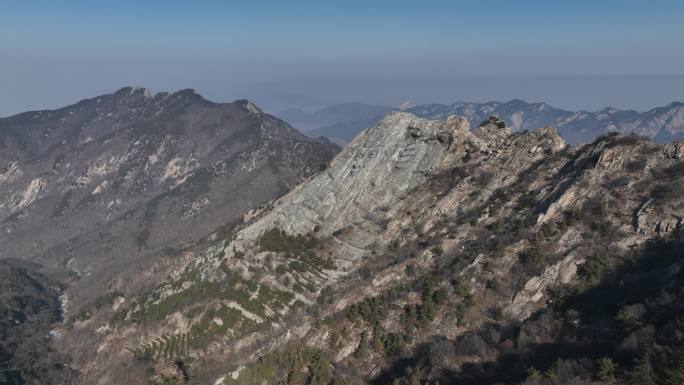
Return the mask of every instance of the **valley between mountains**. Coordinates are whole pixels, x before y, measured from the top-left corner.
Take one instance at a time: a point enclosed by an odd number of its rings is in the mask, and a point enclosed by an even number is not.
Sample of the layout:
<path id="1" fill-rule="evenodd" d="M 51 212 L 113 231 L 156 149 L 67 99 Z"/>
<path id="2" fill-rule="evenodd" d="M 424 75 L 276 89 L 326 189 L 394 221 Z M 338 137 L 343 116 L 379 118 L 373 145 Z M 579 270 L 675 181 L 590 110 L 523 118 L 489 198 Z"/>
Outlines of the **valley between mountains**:
<path id="1" fill-rule="evenodd" d="M 11 341 L 0 349 L 4 381 L 13 384 L 424 384 L 680 384 L 684 376 L 684 229 L 684 140 L 658 144 L 637 135 L 605 134 L 583 145 L 569 145 L 551 126 L 516 132 L 495 115 L 472 127 L 468 119 L 454 114 L 435 121 L 402 111 L 392 111 L 341 148 L 325 139 L 311 139 L 246 101 L 223 104 L 209 102 L 190 90 L 154 95 L 143 89 L 128 88 L 59 110 L 32 112 L 0 120 L 0 189 L 3 193 L 1 251 L 27 279 L 5 285 L 27 301 L 3 302 L 2 334 L 21 336 L 30 322 L 47 351 L 36 355 L 32 347 Z"/>

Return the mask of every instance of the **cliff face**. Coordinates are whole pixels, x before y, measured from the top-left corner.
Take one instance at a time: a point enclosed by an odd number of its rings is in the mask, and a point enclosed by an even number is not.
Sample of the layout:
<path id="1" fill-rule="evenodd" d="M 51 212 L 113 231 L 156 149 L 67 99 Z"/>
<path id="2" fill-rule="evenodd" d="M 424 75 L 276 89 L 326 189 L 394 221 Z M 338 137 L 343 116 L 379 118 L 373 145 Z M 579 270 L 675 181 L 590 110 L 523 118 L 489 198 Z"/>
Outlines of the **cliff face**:
<path id="1" fill-rule="evenodd" d="M 377 125 L 375 129 L 365 131 L 340 153 L 327 169 L 293 190 L 277 202 L 271 210 L 256 222 L 238 234 L 237 241 L 254 240 L 261 232 L 275 226 L 292 234 L 304 235 L 316 231 L 319 236 L 328 236 L 354 223 L 362 222 L 364 218 L 375 216 L 380 220 L 387 219 L 386 211 L 428 177 L 430 172 L 451 152 L 467 133 L 467 123 L 459 119 L 452 119 L 446 122 L 424 120 L 405 113 L 396 113 L 389 116 Z"/>
<path id="2" fill-rule="evenodd" d="M 349 383 L 438 381 L 445 383 L 517 383 L 525 379 L 525 368 L 540 364 L 539 370 L 552 369 L 531 337 L 541 327 L 538 343 L 569 345 L 567 325 L 605 326 L 608 318 L 593 317 L 585 295 L 596 288 L 617 286 L 624 268 L 641 262 L 652 250 L 652 240 L 659 239 L 664 255 L 677 255 L 684 215 L 684 142 L 658 145 L 636 137 L 612 135 L 583 146 L 569 147 L 551 127 L 517 134 L 495 117 L 471 131 L 464 118 L 450 117 L 445 121 L 424 120 L 407 113 L 393 113 L 361 134 L 328 165 L 277 200 L 247 214 L 238 229 L 224 239 L 217 237 L 207 252 L 178 255 L 167 278 L 144 292 L 123 291 L 115 306 L 94 312 L 87 320 L 77 320 L 69 333 L 86 342 L 76 348 L 65 338 L 62 345 L 77 351 L 72 367 L 81 371 L 83 383 L 114 383 L 122 368 L 129 368 L 127 382 L 134 383 L 145 379 L 195 383 L 276 383 L 284 377 L 291 383 L 326 383 L 333 378 Z M 581 353 L 599 345 L 607 355 L 627 337 L 616 332 L 607 339 L 576 336 L 571 355 L 558 353 L 557 359 L 575 358 L 572 376 L 592 381 L 595 357 Z M 663 269 L 676 272 L 671 281 L 654 283 L 630 304 L 610 296 L 614 310 L 654 300 L 646 295 L 659 287 L 669 293 L 677 293 L 681 260 L 663 258 L 650 265 L 651 274 Z M 643 327 L 656 325 L 644 317 L 677 303 L 674 294 L 636 316 Z M 629 359 L 642 353 L 634 349 L 619 363 L 627 373 Z M 668 325 L 676 316 L 666 312 L 657 325 Z M 630 272 L 623 282 L 639 282 L 640 275 Z"/>

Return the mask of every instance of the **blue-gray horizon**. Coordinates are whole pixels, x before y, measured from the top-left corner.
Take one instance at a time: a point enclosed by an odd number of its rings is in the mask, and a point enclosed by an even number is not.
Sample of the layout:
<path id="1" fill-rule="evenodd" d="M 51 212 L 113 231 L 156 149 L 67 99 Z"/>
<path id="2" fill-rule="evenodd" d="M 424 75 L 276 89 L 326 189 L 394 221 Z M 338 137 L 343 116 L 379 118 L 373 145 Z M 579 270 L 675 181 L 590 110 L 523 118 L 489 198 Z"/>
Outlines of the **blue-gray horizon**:
<path id="1" fill-rule="evenodd" d="M 371 104 L 392 105 L 404 100 L 425 103 L 521 99 L 573 110 L 596 110 L 606 106 L 641 111 L 684 99 L 684 22 L 684 3 L 670 0 L 592 2 L 585 0 L 570 2 L 524 0 L 518 1 L 402 1 L 290 2 L 264 1 L 248 4 L 214 1 L 174 1 L 62 2 L 9 0 L 0 5 L 0 117 L 30 110 L 56 108 L 134 84 L 160 91 L 194 88 L 210 100 L 221 101 L 249 98 L 273 114 L 285 108 L 314 109 L 341 102 L 357 101 Z"/>

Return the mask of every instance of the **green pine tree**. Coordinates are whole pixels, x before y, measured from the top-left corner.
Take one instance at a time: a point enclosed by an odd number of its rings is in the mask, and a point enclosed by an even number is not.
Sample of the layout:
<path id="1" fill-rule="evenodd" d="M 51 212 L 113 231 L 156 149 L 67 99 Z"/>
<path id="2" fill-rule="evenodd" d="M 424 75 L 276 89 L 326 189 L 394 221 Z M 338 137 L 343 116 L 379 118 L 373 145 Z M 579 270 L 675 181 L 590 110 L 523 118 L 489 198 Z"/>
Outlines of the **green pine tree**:
<path id="1" fill-rule="evenodd" d="M 364 330 L 361 335 L 361 338 L 357 348 L 355 352 L 355 357 L 358 359 L 362 359 L 367 357 L 369 352 L 368 341 L 367 332 Z"/>
<path id="2" fill-rule="evenodd" d="M 615 382 L 615 374 L 616 366 L 613 360 L 609 357 L 603 357 L 598 359 L 597 363 L 598 367 L 597 380 L 607 383 L 611 383 Z"/>

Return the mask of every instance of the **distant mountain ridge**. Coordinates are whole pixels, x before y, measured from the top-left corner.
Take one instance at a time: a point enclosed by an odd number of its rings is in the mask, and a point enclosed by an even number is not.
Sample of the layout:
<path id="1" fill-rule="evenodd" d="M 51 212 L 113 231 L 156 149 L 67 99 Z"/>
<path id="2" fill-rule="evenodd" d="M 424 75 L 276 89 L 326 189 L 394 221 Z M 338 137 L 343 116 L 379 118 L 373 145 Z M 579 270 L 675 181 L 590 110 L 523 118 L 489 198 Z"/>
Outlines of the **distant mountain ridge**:
<path id="1" fill-rule="evenodd" d="M 608 107 L 595 112 L 583 111 L 570 111 L 553 107 L 545 103 L 531 103 L 516 99 L 505 102 L 494 101 L 483 103 L 459 102 L 451 104 L 431 104 L 412 106 L 402 109 L 421 117 L 433 119 L 444 119 L 451 115 L 465 116 L 473 128 L 492 115 L 502 118 L 514 131 L 529 130 L 550 126 L 556 128 L 561 136 L 568 142 L 574 144 L 590 142 L 600 135 L 612 132 L 627 134 L 633 133 L 648 137 L 657 142 L 663 143 L 684 138 L 684 103 L 676 102 L 641 113 L 633 110 L 624 110 Z M 365 109 L 358 103 L 354 103 L 356 111 L 372 111 L 376 113 L 359 118 L 351 113 L 343 119 L 335 120 L 335 115 L 325 113 L 329 110 L 345 110 L 335 106 L 306 115 L 284 112 L 277 115 L 297 127 L 304 125 L 303 130 L 312 136 L 324 136 L 339 143 L 349 142 L 356 134 L 384 116 L 387 112 L 401 109 L 397 108 L 369 106 Z M 318 116 L 318 120 L 303 120 L 307 117 Z M 320 126 L 312 128 L 319 121 Z"/>
<path id="2" fill-rule="evenodd" d="M 581 111 L 575 112 L 555 108 L 545 103 L 530 103 L 520 100 L 512 100 L 507 102 L 474 103 L 458 102 L 450 105 L 434 104 L 413 107 L 407 111 L 422 117 L 437 119 L 442 119 L 452 115 L 464 116 L 474 125 L 485 120 L 488 116 L 495 115 L 504 120 L 514 131 L 529 130 L 545 127 L 554 127 L 566 141 L 573 144 L 591 142 L 599 135 L 615 132 L 623 134 L 635 134 L 648 137 L 657 142 L 666 142 L 684 138 L 684 103 L 677 102 L 641 113 L 633 110 L 621 110 L 610 107 L 594 112 Z"/>
<path id="3" fill-rule="evenodd" d="M 311 136 L 324 136 L 330 138 L 334 138 L 338 131 L 346 137 L 346 131 L 354 131 L 364 123 L 363 128 L 369 127 L 387 113 L 393 110 L 393 107 L 378 106 L 355 102 L 350 103 L 336 104 L 310 113 L 300 109 L 288 109 L 276 114 L 277 117 L 286 121 Z M 341 128 L 334 128 L 338 126 L 344 126 Z M 348 128 L 344 125 L 350 125 Z"/>

